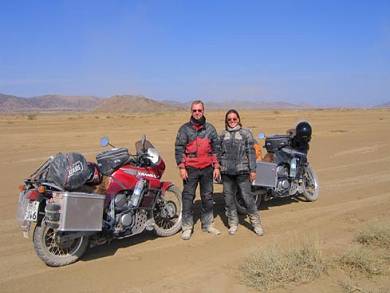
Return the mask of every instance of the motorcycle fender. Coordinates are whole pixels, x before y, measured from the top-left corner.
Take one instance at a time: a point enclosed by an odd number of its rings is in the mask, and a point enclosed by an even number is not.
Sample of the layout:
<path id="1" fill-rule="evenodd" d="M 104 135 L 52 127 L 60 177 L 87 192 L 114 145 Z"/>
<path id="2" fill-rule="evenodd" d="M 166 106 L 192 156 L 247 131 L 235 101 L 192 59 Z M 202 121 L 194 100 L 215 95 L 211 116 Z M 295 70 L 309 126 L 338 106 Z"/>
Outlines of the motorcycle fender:
<path id="1" fill-rule="evenodd" d="M 174 185 L 173 183 L 168 181 L 163 181 L 165 182 L 162 182 L 161 186 L 161 190 L 163 194 L 164 194 L 167 189 L 171 186 Z"/>

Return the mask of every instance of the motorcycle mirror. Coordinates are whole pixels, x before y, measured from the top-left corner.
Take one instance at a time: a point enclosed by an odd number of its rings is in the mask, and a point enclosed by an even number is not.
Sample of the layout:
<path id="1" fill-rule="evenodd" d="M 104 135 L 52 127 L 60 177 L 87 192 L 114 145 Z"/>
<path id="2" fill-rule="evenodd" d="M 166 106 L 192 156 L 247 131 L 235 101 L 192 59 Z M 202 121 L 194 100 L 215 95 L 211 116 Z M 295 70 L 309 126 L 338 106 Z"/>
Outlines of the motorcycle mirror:
<path id="1" fill-rule="evenodd" d="M 107 137 L 104 137 L 100 138 L 100 145 L 101 147 L 105 147 L 109 145 L 109 138 Z"/>
<path id="2" fill-rule="evenodd" d="M 258 138 L 261 139 L 265 139 L 265 134 L 262 132 L 258 134 Z"/>

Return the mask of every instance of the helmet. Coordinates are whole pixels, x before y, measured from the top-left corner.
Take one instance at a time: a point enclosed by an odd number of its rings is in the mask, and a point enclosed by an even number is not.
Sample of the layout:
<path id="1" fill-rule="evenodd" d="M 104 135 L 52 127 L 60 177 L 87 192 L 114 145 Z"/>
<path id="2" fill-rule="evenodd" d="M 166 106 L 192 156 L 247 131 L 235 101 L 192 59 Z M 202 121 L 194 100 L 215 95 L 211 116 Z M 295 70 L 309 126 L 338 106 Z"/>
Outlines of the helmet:
<path id="1" fill-rule="evenodd" d="M 296 127 L 296 138 L 301 141 L 308 142 L 311 140 L 312 130 L 312 129 L 309 123 L 305 121 L 298 123 Z"/>

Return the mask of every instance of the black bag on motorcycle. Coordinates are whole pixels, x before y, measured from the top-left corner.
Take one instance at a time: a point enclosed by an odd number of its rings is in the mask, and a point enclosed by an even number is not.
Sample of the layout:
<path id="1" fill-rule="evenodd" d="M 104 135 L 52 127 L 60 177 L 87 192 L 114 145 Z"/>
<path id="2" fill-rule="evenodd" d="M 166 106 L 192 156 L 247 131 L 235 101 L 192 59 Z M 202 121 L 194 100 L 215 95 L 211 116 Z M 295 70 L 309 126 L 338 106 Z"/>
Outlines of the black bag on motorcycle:
<path id="1" fill-rule="evenodd" d="M 87 162 L 83 155 L 76 153 L 58 153 L 51 162 L 50 166 L 48 171 L 46 180 L 50 181 L 67 191 L 72 191 L 84 185 L 88 179 L 91 175 L 88 167 Z"/>
<path id="2" fill-rule="evenodd" d="M 103 175 L 108 176 L 110 175 L 116 170 L 122 166 L 129 160 L 130 156 L 127 148 L 116 148 L 114 149 L 102 152 L 96 155 L 96 160 L 100 171 Z"/>

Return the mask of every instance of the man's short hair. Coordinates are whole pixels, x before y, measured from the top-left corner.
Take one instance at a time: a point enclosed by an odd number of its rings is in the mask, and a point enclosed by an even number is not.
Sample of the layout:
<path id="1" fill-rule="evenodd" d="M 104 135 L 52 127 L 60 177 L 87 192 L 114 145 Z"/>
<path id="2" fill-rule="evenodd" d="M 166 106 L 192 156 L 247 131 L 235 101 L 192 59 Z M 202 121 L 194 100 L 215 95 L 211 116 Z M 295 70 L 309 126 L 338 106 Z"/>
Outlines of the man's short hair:
<path id="1" fill-rule="evenodd" d="M 194 100 L 193 102 L 192 100 L 191 107 L 191 111 L 193 106 L 193 105 L 197 104 L 201 104 L 204 111 L 205 107 L 203 101 L 199 100 Z"/>

